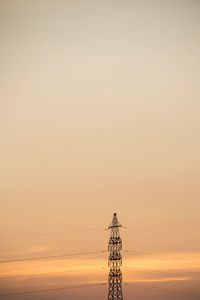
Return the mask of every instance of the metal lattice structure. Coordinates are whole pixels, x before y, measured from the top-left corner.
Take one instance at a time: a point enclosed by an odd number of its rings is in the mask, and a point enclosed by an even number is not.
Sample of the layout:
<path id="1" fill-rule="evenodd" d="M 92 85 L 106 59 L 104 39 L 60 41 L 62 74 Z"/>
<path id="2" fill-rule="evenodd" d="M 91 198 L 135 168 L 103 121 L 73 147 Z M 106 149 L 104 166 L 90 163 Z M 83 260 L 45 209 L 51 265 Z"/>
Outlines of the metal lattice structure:
<path id="1" fill-rule="evenodd" d="M 122 287 L 122 273 L 120 269 L 120 267 L 122 264 L 122 257 L 120 251 L 121 249 L 122 251 L 122 241 L 120 237 L 120 233 L 119 228 L 123 226 L 118 222 L 117 215 L 118 214 L 114 213 L 112 222 L 108 229 L 111 229 L 111 233 L 108 245 L 108 251 L 110 252 L 108 260 L 108 265 L 110 269 L 108 279 L 109 287 L 108 296 L 108 300 L 123 300 Z"/>

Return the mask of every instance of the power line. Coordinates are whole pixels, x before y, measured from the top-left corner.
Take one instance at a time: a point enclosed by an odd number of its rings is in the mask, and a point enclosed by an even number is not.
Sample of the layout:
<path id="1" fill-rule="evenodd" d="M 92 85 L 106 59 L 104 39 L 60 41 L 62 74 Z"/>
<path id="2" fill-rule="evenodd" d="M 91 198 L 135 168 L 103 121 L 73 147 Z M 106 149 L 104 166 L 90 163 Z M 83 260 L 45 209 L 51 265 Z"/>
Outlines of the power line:
<path id="1" fill-rule="evenodd" d="M 98 286 L 105 285 L 105 283 L 96 283 L 92 284 L 88 284 L 72 286 L 67 286 L 56 288 L 41 289 L 35 290 L 26 291 L 18 292 L 8 293 L 0 294 L 0 297 L 7 297 L 21 295 L 34 294 L 38 293 L 53 292 L 65 290 L 77 288 L 85 288 L 93 286 Z"/>
<path id="2" fill-rule="evenodd" d="M 161 287 L 156 287 L 149 285 L 140 284 L 129 282 L 126 283 L 126 285 L 132 285 L 137 288 L 149 289 L 162 292 L 167 294 L 171 294 L 184 296 L 188 296 L 195 297 L 199 299 L 200 297 L 200 293 L 192 291 L 182 290 L 169 289 Z"/>
<path id="3" fill-rule="evenodd" d="M 164 261 L 172 261 L 169 259 L 165 259 L 164 257 L 160 256 L 152 255 L 145 252 L 138 251 L 134 251 L 124 250 L 126 252 L 134 253 L 136 255 L 141 255 L 146 257 L 150 257 L 150 258 L 152 257 L 157 259 L 160 260 L 160 259 Z M 165 274 L 177 276 L 190 276 L 188 275 L 192 276 L 192 278 L 199 280 L 200 278 L 200 276 L 196 275 L 193 275 L 186 273 L 171 272 L 165 271 L 153 270 L 153 272 L 158 272 L 162 273 L 164 272 Z M 173 258 L 175 262 L 176 261 L 181 261 L 177 259 L 178 258 Z M 191 265 L 191 263 L 187 262 L 183 262 L 189 264 Z"/>
<path id="4" fill-rule="evenodd" d="M 67 270 L 54 272 L 50 272 L 33 274 L 28 274 L 18 275 L 14 276 L 0 277 L 0 280 L 5 280 L 22 278 L 26 278 L 39 277 L 51 275 L 64 274 L 68 273 L 84 271 L 91 270 L 96 270 L 105 269 L 105 266 L 96 266 L 98 267 L 90 268 L 79 269 L 73 270 Z M 138 270 L 134 268 L 126 267 L 122 267 L 122 268 L 131 270 L 135 272 L 144 273 L 149 273 L 166 275 L 175 276 L 190 276 L 194 279 L 200 280 L 200 276 L 194 275 L 190 273 L 189 274 L 187 273 L 169 272 L 164 270 L 162 271 L 156 270 L 152 270 L 150 269 L 145 271 L 143 270 Z"/>
<path id="5" fill-rule="evenodd" d="M 171 276 L 185 276 L 189 277 L 188 276 L 192 277 L 192 279 L 200 280 L 200 276 L 191 274 L 192 273 L 187 274 L 189 273 L 170 272 L 163 270 L 164 271 L 158 270 L 150 270 L 152 269 L 148 270 L 144 271 L 145 270 L 137 270 L 133 268 L 125 267 L 125 269 L 133 270 L 135 272 L 148 273 L 159 274 L 166 275 L 164 274 Z"/>
<path id="6" fill-rule="evenodd" d="M 84 233 L 89 232 L 104 231 L 104 229 L 96 228 L 98 229 L 93 229 L 77 230 L 66 231 L 52 232 L 46 232 L 35 234 L 29 234 L 14 236 L 0 236 L 0 240 L 3 239 L 20 239 L 27 238 L 48 236 L 59 235 L 75 233 Z"/>
<path id="7" fill-rule="evenodd" d="M 107 284 L 104 282 L 100 283 L 88 284 L 72 286 L 67 286 L 56 288 L 41 289 L 35 290 L 25 291 L 9 293 L 0 294 L 0 297 L 6 297 L 22 295 L 33 294 L 49 292 L 53 292 L 71 289 L 84 288 L 95 286 L 104 286 Z M 132 286 L 136 287 L 134 288 L 139 288 L 156 291 L 156 292 L 160 292 L 171 295 L 171 294 L 184 296 L 188 296 L 195 297 L 199 299 L 200 295 L 200 293 L 192 291 L 185 290 L 181 290 L 169 289 L 161 287 L 158 287 L 130 282 L 126 282 L 125 285 Z"/>
<path id="8" fill-rule="evenodd" d="M 124 227 L 126 226 L 122 227 L 126 230 L 134 230 L 136 234 L 144 234 L 144 235 L 148 234 L 157 235 L 161 236 L 165 238 L 179 240 L 189 240 L 193 242 L 200 242 L 200 237 L 189 236 L 181 235 L 174 235 L 170 233 L 153 231 L 151 230 L 134 227 Z M 46 232 L 35 234 L 29 234 L 14 236 L 1 236 L 0 239 L 20 239 L 27 238 L 48 236 L 59 235 L 75 233 L 82 233 L 86 232 L 105 231 L 105 229 L 101 228 L 95 228 L 97 229 L 74 230 L 68 231 L 50 232 Z"/>
<path id="9" fill-rule="evenodd" d="M 135 227 L 124 227 L 124 229 L 132 230 L 136 231 L 136 235 L 138 230 L 138 234 L 145 234 L 143 235 L 149 234 L 161 236 L 168 239 L 183 240 L 188 240 L 192 242 L 196 242 L 199 243 L 200 241 L 200 237 L 189 236 L 181 235 L 174 235 L 170 233 L 161 232 L 153 231 L 146 229 L 139 228 Z"/>
<path id="10" fill-rule="evenodd" d="M 180 259 L 176 257 L 172 257 L 172 259 L 168 258 L 167 260 L 164 256 L 160 255 L 158 255 L 150 254 L 146 252 L 139 251 L 129 250 L 124 250 L 124 252 L 131 253 L 132 253 L 139 256 L 152 257 L 158 259 L 156 260 L 170 261 L 174 261 L 183 262 L 187 264 L 190 264 L 191 266 L 191 262 L 186 262 L 182 259 Z"/>
<path id="11" fill-rule="evenodd" d="M 54 272 L 41 273 L 33 274 L 27 274 L 12 276 L 0 277 L 0 280 L 19 279 L 17 278 L 26 278 L 39 277 L 51 275 L 64 274 L 68 273 L 84 271 L 91 270 L 96 270 L 105 269 L 105 267 L 103 266 L 98 266 L 96 267 L 90 268 L 86 268 L 71 270 L 60 271 Z"/>
<path id="12" fill-rule="evenodd" d="M 10 263 L 21 262 L 27 261 L 40 260 L 51 259 L 64 257 L 77 256 L 84 255 L 97 254 L 101 253 L 105 253 L 108 252 L 104 250 L 102 251 L 87 252 L 83 252 L 71 254 L 56 255 L 50 256 L 46 256 L 34 257 L 21 259 L 9 260 L 4 260 L 0 261 L 0 264 L 6 263 Z"/>

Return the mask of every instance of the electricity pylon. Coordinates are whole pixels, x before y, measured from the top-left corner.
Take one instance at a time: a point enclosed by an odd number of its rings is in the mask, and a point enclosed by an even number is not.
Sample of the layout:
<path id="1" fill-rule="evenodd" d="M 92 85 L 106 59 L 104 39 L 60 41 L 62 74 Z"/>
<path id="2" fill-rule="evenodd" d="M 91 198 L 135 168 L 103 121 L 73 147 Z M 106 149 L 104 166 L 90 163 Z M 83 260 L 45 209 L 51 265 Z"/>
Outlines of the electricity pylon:
<path id="1" fill-rule="evenodd" d="M 117 215 L 118 214 L 114 213 L 112 222 L 108 228 L 109 229 L 111 229 L 111 233 L 108 245 L 108 251 L 111 251 L 110 252 L 108 260 L 108 265 L 110 269 L 108 279 L 109 287 L 108 296 L 108 300 L 123 300 L 122 287 L 122 273 L 120 269 L 120 267 L 122 264 L 122 257 L 120 251 L 122 248 L 122 241 L 120 237 L 120 235 L 119 228 L 123 226 L 118 222 Z"/>

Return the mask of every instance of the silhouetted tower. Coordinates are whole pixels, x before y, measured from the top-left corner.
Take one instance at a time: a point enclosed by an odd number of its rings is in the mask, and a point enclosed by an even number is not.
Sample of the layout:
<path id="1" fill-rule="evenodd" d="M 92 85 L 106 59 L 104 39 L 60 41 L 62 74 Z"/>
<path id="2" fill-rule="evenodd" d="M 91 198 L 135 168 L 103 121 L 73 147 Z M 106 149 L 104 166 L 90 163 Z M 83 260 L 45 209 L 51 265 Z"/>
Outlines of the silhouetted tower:
<path id="1" fill-rule="evenodd" d="M 108 281 L 109 283 L 108 300 L 123 300 L 122 289 L 122 274 L 120 268 L 122 264 L 122 257 L 120 251 L 122 248 L 122 241 L 120 237 L 120 235 L 119 228 L 123 226 L 118 222 L 117 215 L 118 214 L 114 213 L 112 222 L 108 229 L 111 229 L 111 233 L 108 245 L 108 251 L 110 251 L 108 262 L 108 265 L 110 269 L 109 274 Z"/>

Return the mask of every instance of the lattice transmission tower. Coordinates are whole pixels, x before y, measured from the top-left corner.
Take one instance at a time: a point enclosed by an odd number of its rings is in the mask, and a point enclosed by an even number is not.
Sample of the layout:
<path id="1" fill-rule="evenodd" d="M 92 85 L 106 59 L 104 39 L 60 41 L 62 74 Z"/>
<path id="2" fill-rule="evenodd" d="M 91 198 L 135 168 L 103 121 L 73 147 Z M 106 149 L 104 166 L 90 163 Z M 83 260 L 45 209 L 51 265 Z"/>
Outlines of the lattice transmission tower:
<path id="1" fill-rule="evenodd" d="M 109 286 L 108 295 L 108 300 L 123 300 L 122 287 L 122 273 L 120 269 L 120 267 L 122 264 L 122 257 L 120 251 L 121 249 L 122 251 L 122 241 L 120 237 L 120 233 L 119 228 L 123 226 L 118 222 L 117 215 L 118 214 L 114 213 L 112 222 L 108 228 L 109 229 L 111 229 L 110 239 L 109 240 L 108 247 L 108 251 L 110 252 L 108 260 L 108 265 L 110 269 L 108 279 Z"/>

